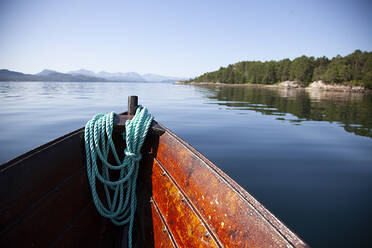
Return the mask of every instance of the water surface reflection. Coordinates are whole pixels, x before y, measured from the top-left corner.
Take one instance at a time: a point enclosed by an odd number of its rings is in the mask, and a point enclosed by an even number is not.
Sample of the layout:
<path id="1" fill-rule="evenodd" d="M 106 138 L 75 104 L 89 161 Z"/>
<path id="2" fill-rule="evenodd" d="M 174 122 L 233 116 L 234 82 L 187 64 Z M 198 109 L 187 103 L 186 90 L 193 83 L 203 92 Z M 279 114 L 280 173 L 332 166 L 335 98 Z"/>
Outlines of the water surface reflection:
<path id="1" fill-rule="evenodd" d="M 216 104 L 227 106 L 231 108 L 242 110 L 252 110 L 267 115 L 271 115 L 278 116 L 277 120 L 284 121 L 288 121 L 298 125 L 304 121 L 321 121 L 334 122 L 338 123 L 344 127 L 345 131 L 353 133 L 357 135 L 372 137 L 372 95 L 367 95 L 358 93 L 322 91 L 310 90 L 266 88 L 236 87 L 199 86 L 210 90 L 208 97 L 211 99 L 217 100 Z M 286 117 L 286 113 L 292 114 Z"/>

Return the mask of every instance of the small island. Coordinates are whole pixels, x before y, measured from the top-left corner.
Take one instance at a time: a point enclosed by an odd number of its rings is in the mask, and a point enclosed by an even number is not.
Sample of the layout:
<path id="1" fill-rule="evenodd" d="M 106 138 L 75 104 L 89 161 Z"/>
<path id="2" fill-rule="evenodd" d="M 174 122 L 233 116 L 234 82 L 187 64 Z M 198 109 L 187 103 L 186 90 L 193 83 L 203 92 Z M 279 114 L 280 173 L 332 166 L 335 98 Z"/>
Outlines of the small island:
<path id="1" fill-rule="evenodd" d="M 371 92 L 372 88 L 372 52 L 364 52 L 357 50 L 352 53 L 343 57 L 339 55 L 330 59 L 324 56 L 318 58 L 303 56 L 293 59 L 295 60 L 285 59 L 278 61 L 268 61 L 264 62 L 258 61 L 243 61 L 223 67 L 216 71 L 205 73 L 198 77 L 185 81 L 177 82 L 181 84 L 202 84 L 243 85 L 270 87 L 301 88 L 341 91 L 366 92 Z"/>

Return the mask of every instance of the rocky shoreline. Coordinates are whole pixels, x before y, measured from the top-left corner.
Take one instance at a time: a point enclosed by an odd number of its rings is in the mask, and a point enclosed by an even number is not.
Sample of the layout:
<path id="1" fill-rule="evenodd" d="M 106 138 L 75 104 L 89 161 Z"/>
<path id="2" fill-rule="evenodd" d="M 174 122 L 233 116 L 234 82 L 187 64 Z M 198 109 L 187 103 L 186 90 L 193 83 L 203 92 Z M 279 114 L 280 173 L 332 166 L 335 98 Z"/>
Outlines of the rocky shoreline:
<path id="1" fill-rule="evenodd" d="M 327 84 L 320 80 L 319 81 L 315 81 L 310 84 L 307 86 L 298 84 L 297 82 L 293 81 L 286 81 L 278 84 L 278 87 L 287 88 L 303 88 L 307 90 L 320 90 L 331 91 L 352 92 L 358 92 L 363 93 L 368 91 L 368 90 L 361 86 L 344 85 L 336 84 Z"/>
<path id="2" fill-rule="evenodd" d="M 365 93 L 372 93 L 372 90 L 367 89 L 361 86 L 352 86 L 336 84 L 326 84 L 322 80 L 318 81 L 315 81 L 307 86 L 305 85 L 299 84 L 295 81 L 285 81 L 278 84 L 273 85 L 255 84 L 227 84 L 223 83 L 203 82 L 184 82 L 180 81 L 173 84 L 179 84 L 202 85 L 210 85 L 223 86 L 240 87 L 244 86 L 244 87 L 267 88 L 276 88 L 299 89 L 303 89 L 313 91 L 313 90 L 330 91 L 344 92 Z"/>

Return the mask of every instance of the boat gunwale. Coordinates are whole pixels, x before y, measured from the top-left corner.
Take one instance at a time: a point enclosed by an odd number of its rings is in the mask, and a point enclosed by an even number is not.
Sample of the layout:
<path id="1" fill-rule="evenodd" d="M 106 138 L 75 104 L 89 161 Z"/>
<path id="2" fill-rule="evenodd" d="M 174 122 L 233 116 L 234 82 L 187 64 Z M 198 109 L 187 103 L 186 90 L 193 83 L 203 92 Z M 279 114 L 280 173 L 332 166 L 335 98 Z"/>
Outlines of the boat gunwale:
<path id="1" fill-rule="evenodd" d="M 277 217 L 273 214 L 264 206 L 252 195 L 230 177 L 217 166 L 207 158 L 195 148 L 174 133 L 169 129 L 163 125 L 159 124 L 165 131 L 185 148 L 193 154 L 209 168 L 217 177 L 222 179 L 235 193 L 237 193 L 243 201 L 249 204 L 269 225 L 273 227 L 275 231 L 289 243 L 294 247 L 309 247 L 296 233 L 291 230 Z M 193 203 L 193 207 L 195 207 Z"/>
<path id="2" fill-rule="evenodd" d="M 57 144 L 72 136 L 77 134 L 80 132 L 84 133 L 84 127 L 78 129 L 66 134 L 62 136 L 52 140 L 37 147 L 14 158 L 7 161 L 1 164 L 0 165 L 0 173 L 4 172 L 8 169 L 16 165 L 24 160 L 29 158 L 46 149 L 47 149 L 53 145 Z"/>

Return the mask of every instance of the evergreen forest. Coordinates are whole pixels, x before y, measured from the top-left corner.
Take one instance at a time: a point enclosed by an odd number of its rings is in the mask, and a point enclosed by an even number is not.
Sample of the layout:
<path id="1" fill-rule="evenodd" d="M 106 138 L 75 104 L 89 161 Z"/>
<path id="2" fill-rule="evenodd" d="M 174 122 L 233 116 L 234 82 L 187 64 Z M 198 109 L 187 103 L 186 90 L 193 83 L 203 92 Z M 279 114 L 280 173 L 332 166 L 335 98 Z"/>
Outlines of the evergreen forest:
<path id="1" fill-rule="evenodd" d="M 285 81 L 295 81 L 300 84 L 305 86 L 314 81 L 321 80 L 326 83 L 350 85 L 359 85 L 367 88 L 372 89 L 372 52 L 364 52 L 357 50 L 352 53 L 343 57 L 339 55 L 330 59 L 324 56 L 317 58 L 305 56 L 305 55 L 292 60 L 288 59 L 284 59 L 279 61 L 268 61 L 264 62 L 258 61 L 243 61 L 223 67 L 216 71 L 206 73 L 188 81 L 199 82 L 208 82 L 234 84 L 244 84 L 248 83 L 263 84 L 274 84 Z"/>

